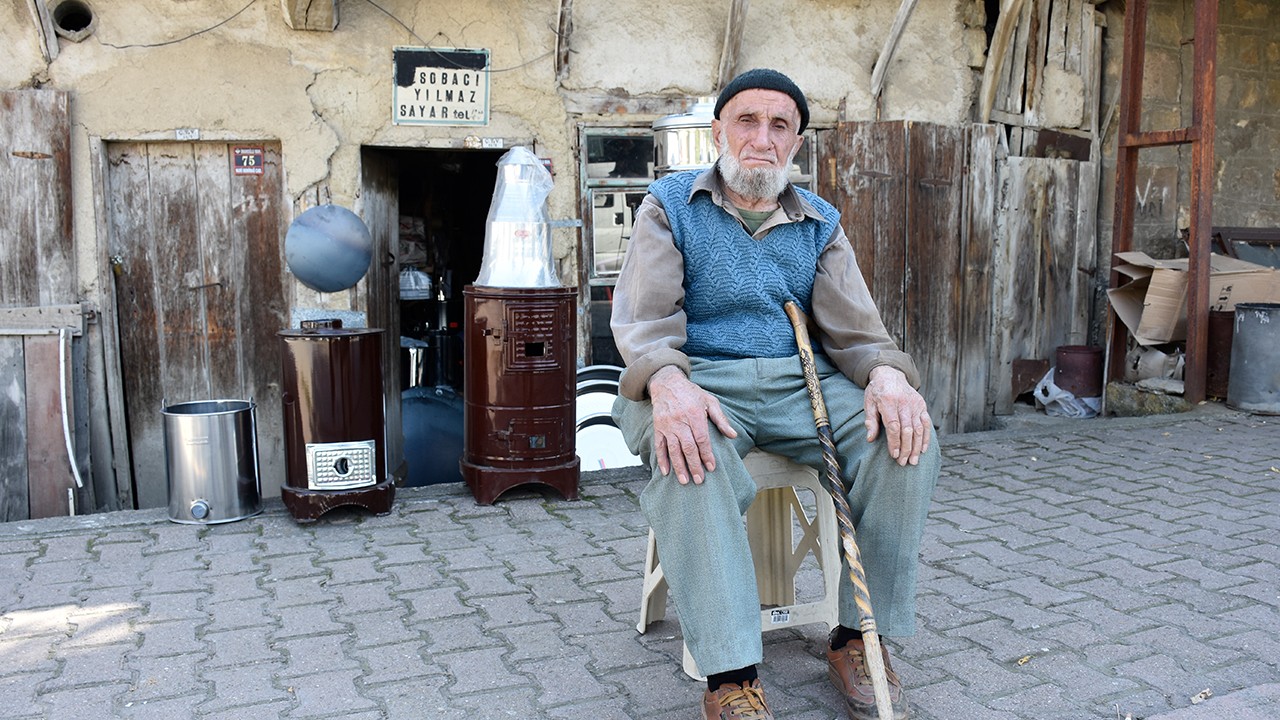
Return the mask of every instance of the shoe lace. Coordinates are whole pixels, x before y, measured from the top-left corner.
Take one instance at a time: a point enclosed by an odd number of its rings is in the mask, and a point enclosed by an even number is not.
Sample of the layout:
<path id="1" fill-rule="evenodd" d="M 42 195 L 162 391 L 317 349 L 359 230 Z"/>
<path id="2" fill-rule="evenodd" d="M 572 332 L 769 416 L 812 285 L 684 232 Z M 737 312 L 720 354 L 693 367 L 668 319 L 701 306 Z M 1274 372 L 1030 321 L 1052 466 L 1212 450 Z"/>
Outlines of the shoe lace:
<path id="1" fill-rule="evenodd" d="M 849 643 L 844 649 L 851 661 L 859 683 L 863 683 L 870 684 L 871 680 L 869 670 L 865 661 L 865 656 L 862 648 Z"/>
<path id="2" fill-rule="evenodd" d="M 769 711 L 765 704 L 762 689 L 747 685 L 727 692 L 719 698 L 720 706 L 734 712 L 736 717 L 742 720 L 749 720 L 756 719 L 763 720 L 769 718 Z"/>

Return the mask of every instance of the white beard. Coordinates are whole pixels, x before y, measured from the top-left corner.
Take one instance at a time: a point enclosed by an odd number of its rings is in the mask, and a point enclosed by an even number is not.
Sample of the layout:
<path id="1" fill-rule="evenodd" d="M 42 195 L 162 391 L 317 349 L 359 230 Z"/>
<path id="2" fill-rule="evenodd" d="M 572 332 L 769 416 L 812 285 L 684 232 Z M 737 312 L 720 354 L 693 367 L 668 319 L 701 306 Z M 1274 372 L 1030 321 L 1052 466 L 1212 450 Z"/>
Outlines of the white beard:
<path id="1" fill-rule="evenodd" d="M 729 151 L 727 140 L 722 140 L 718 147 L 719 155 L 717 166 L 726 186 L 735 193 L 750 200 L 769 200 L 776 199 L 786 187 L 789 181 L 788 169 L 799 146 L 794 149 L 782 168 L 744 168 L 737 159 Z"/>

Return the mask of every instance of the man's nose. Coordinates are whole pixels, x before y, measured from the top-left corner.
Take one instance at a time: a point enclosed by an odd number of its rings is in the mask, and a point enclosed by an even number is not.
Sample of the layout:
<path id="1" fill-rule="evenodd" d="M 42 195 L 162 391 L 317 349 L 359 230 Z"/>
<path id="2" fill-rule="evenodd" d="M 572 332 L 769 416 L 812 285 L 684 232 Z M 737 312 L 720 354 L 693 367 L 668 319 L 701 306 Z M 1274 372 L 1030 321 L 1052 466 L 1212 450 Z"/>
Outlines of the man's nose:
<path id="1" fill-rule="evenodd" d="M 753 146 L 761 148 L 769 148 L 772 144 L 772 140 L 768 124 L 760 124 L 751 135 L 750 141 Z"/>

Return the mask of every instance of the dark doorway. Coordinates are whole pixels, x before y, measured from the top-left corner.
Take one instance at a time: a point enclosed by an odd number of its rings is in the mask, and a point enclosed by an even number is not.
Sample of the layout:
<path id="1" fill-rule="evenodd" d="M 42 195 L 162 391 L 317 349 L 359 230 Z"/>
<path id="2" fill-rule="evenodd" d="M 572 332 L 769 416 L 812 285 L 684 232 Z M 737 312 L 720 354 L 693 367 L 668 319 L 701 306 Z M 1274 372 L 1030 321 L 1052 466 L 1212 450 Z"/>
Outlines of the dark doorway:
<path id="1" fill-rule="evenodd" d="M 398 373 L 407 486 L 413 486 L 462 481 L 457 464 L 463 449 L 463 288 L 477 279 L 483 258 L 486 224 L 502 150 L 413 150 L 389 151 L 398 186 L 398 290 L 390 300 L 398 304 L 400 345 Z"/>

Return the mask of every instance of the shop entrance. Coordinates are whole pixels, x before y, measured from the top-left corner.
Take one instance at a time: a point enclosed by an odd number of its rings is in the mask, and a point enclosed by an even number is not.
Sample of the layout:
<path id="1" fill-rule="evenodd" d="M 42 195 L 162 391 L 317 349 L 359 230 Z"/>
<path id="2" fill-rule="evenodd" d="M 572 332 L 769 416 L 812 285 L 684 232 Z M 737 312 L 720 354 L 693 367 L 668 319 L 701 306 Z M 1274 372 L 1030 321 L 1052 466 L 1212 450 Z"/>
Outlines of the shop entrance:
<path id="1" fill-rule="evenodd" d="M 389 407 L 398 398 L 399 413 L 387 412 L 388 440 L 400 441 L 404 485 L 414 486 L 463 481 L 457 464 L 463 452 L 463 288 L 477 278 L 483 256 L 486 221 L 502 150 L 439 150 L 366 148 L 363 154 L 367 214 L 366 220 L 395 226 L 374 232 L 376 242 L 382 237 L 394 272 L 387 274 L 390 287 L 384 290 L 370 286 L 370 319 L 381 318 L 395 344 L 389 343 L 386 389 Z"/>

